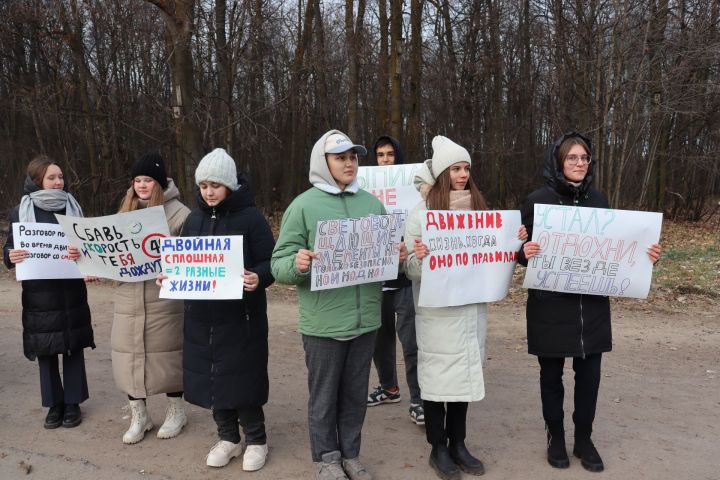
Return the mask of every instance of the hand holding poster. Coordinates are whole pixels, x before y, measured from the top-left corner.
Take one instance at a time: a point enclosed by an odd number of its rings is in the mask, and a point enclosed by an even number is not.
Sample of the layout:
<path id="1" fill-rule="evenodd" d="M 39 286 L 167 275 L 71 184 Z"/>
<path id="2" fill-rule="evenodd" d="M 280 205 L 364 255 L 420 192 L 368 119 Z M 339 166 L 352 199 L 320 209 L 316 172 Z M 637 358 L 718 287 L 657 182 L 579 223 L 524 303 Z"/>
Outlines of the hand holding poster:
<path id="1" fill-rule="evenodd" d="M 400 222 L 402 218 L 402 213 L 386 215 L 374 215 L 364 217 L 319 221 L 317 225 L 314 248 L 315 257 L 311 266 L 311 291 L 330 289 L 359 284 L 384 281 L 397 278 L 399 263 L 399 246 L 401 239 Z"/>
<path id="2" fill-rule="evenodd" d="M 420 211 L 422 240 L 431 253 L 423 260 L 419 305 L 425 307 L 444 307 L 498 301 L 507 295 L 510 286 L 519 248 L 522 243 L 517 237 L 521 222 L 520 211 L 424 211 Z"/>
<path id="3" fill-rule="evenodd" d="M 68 242 L 60 226 L 56 224 L 19 222 L 12 224 L 15 249 L 28 250 L 28 257 L 16 265 L 16 277 L 17 281 L 36 279 L 61 279 L 82 278 L 80 271 L 74 261 L 68 259 L 67 254 Z"/>
<path id="4" fill-rule="evenodd" d="M 646 252 L 650 245 L 659 241 L 662 218 L 662 213 L 629 211 L 557 205 L 536 204 L 534 212 L 533 241 L 540 244 L 540 253 L 529 260 L 523 287 L 561 292 L 641 298 L 646 298 L 649 291 L 653 265 Z"/>
<path id="5" fill-rule="evenodd" d="M 102 217 L 87 218 L 71 217 L 55 214 L 70 244 L 79 247 L 82 257 L 76 262 L 83 275 L 99 277 L 128 282 L 133 282 L 154 279 L 161 269 L 160 252 L 160 240 L 170 235 L 163 207 L 159 206 Z"/>
<path id="6" fill-rule="evenodd" d="M 211 300 L 242 299 L 244 284 L 243 236 L 208 236 L 204 237 L 175 237 L 162 239 L 161 244 L 162 271 L 168 278 L 163 281 L 160 297 L 174 299 L 202 299 Z"/>

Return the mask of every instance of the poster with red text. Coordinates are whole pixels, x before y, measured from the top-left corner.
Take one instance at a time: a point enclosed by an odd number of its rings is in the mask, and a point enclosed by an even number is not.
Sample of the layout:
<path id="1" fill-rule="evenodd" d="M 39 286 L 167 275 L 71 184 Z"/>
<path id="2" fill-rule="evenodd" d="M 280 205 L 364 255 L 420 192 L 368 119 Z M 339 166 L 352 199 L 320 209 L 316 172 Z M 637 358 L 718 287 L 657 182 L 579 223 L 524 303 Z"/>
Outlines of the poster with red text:
<path id="1" fill-rule="evenodd" d="M 394 165 L 360 167 L 358 171 L 358 182 L 361 188 L 376 196 L 385 206 L 387 213 L 402 213 L 400 231 L 404 233 L 404 222 L 409 212 L 423 199 L 414 185 L 414 178 L 416 171 L 423 165 L 423 163 Z"/>
<path id="2" fill-rule="evenodd" d="M 66 237 L 68 244 L 79 248 L 82 256 L 76 261 L 82 275 L 99 277 L 128 282 L 144 281 L 154 279 L 161 270 L 160 247 L 160 240 L 170 235 L 163 207 L 157 206 L 125 213 L 93 218 L 72 217 L 56 214 L 59 223 Z"/>
<path id="3" fill-rule="evenodd" d="M 617 210 L 559 205 L 535 204 L 532 240 L 540 244 L 540 253 L 529 260 L 523 287 L 528 288 L 570 293 L 641 298 L 646 298 L 649 292 L 653 265 L 645 250 L 651 245 L 659 242 L 662 219 L 662 213 Z"/>
<path id="4" fill-rule="evenodd" d="M 431 253 L 423 260 L 419 305 L 425 307 L 440 307 L 499 301 L 507 295 L 517 260 L 517 253 L 522 243 L 517 236 L 521 221 L 520 212 L 516 210 L 508 211 L 428 211 L 420 211 L 421 218 L 422 240 Z"/>

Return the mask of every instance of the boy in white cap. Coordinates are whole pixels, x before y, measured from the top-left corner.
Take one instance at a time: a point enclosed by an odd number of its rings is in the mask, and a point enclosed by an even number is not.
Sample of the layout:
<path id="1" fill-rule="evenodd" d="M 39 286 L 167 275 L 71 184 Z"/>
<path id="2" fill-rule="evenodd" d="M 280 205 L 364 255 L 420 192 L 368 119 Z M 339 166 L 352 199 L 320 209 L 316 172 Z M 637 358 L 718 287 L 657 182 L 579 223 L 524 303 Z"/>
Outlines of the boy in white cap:
<path id="1" fill-rule="evenodd" d="M 366 400 L 370 364 L 373 352 L 376 332 L 380 325 L 381 283 L 370 283 L 327 290 L 311 291 L 310 270 L 318 221 L 385 214 L 385 209 L 376 197 L 359 188 L 357 180 L 358 154 L 365 155 L 367 149 L 354 143 L 339 130 L 330 130 L 315 143 L 311 153 L 309 179 L 313 187 L 298 196 L 285 211 L 277 244 L 272 256 L 272 273 L 279 282 L 297 285 L 299 301 L 299 329 L 302 337 L 308 374 L 309 397 L 308 412 L 312 460 L 317 463 L 316 480 L 350 479 L 355 480 L 370 480 L 371 476 L 359 461 L 361 431 L 366 411 Z"/>

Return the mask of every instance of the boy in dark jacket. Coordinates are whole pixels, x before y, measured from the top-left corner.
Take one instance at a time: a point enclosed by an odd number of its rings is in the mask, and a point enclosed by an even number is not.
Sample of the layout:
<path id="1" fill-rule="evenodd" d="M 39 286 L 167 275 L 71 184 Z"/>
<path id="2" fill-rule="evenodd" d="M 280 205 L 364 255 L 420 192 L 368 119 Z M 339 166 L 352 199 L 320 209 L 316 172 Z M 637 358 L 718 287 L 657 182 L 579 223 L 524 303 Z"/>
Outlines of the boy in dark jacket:
<path id="1" fill-rule="evenodd" d="M 415 331 L 415 313 L 412 292 L 412 284 L 402 272 L 396 280 L 383 282 L 381 326 L 377 334 L 373 358 L 380 384 L 368 396 L 366 405 L 371 406 L 399 402 L 401 397 L 398 385 L 396 365 L 396 331 L 402 345 L 407 384 L 410 391 L 409 415 L 411 420 L 418 425 L 424 425 L 425 419 L 417 374 L 417 345 Z M 381 136 L 375 141 L 374 152 L 376 161 L 379 166 L 398 165 L 404 163 L 403 151 L 398 141 L 391 136 Z"/>

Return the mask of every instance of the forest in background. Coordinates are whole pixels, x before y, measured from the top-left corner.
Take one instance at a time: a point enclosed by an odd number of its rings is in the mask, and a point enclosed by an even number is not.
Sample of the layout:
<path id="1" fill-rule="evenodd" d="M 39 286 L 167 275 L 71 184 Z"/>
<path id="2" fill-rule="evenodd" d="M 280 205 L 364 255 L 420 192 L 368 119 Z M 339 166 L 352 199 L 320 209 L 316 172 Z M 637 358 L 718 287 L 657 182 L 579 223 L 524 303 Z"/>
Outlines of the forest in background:
<path id="1" fill-rule="evenodd" d="M 25 167 L 34 154 L 46 153 L 60 162 L 73 191 L 89 215 L 114 213 L 129 182 L 128 169 L 139 153 L 158 149 L 188 201 L 192 203 L 193 173 L 199 159 L 214 147 L 226 148 L 250 178 L 258 205 L 268 214 L 282 211 L 293 197 L 308 187 L 307 174 L 311 146 L 324 131 L 338 127 L 355 141 L 371 146 L 377 136 L 388 133 L 402 140 L 408 162 L 420 162 L 431 155 L 430 142 L 434 134 L 446 135 L 472 152 L 474 176 L 493 208 L 515 208 L 527 193 L 542 183 L 540 176 L 546 146 L 566 130 L 577 129 L 593 139 L 597 187 L 607 193 L 614 208 L 660 210 L 670 217 L 697 220 L 715 210 L 720 187 L 720 0 L 296 0 L 2 0 L 0 8 L 0 212 L 6 212 L 20 199 Z"/>

